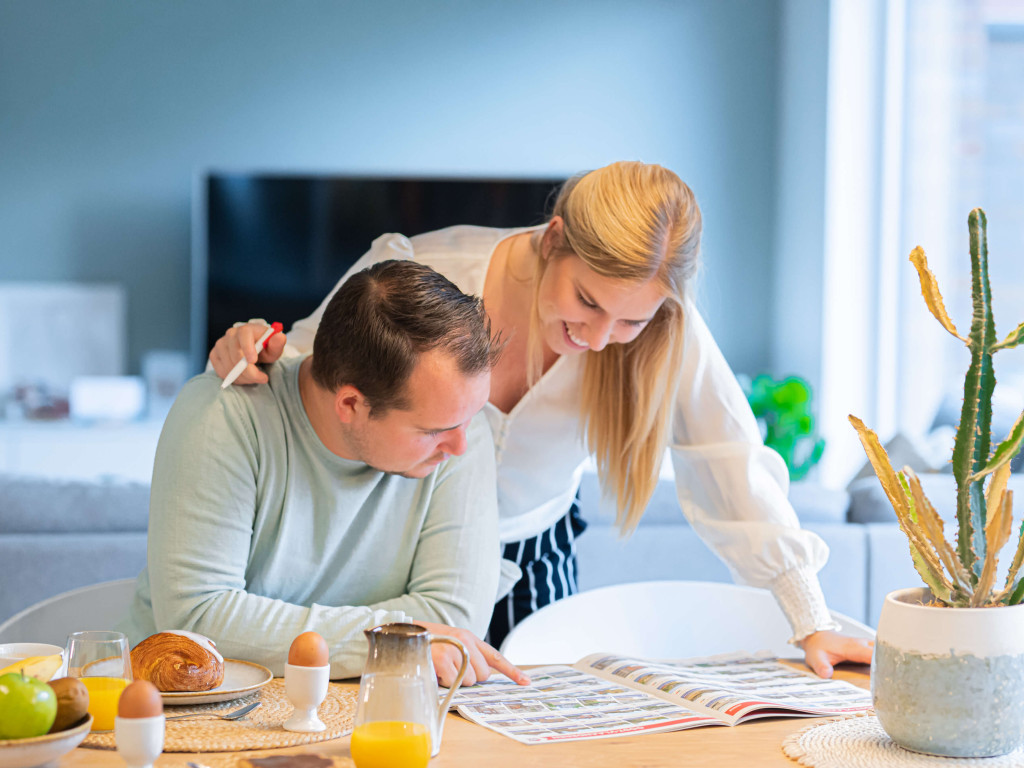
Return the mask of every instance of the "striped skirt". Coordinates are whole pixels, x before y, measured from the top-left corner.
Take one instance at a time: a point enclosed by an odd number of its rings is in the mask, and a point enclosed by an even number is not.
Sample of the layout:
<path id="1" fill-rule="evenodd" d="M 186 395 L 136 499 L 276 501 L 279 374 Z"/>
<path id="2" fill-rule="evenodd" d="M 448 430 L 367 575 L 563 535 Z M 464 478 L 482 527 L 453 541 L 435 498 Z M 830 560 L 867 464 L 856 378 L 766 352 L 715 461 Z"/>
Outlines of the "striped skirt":
<path id="1" fill-rule="evenodd" d="M 577 565 L 575 540 L 587 526 L 579 512 L 578 503 L 574 503 L 569 512 L 546 531 L 523 541 L 504 545 L 503 558 L 518 563 L 524 575 L 513 587 L 510 593 L 496 603 L 487 636 L 487 642 L 498 649 L 510 630 L 532 612 L 554 601 L 577 593 Z"/>

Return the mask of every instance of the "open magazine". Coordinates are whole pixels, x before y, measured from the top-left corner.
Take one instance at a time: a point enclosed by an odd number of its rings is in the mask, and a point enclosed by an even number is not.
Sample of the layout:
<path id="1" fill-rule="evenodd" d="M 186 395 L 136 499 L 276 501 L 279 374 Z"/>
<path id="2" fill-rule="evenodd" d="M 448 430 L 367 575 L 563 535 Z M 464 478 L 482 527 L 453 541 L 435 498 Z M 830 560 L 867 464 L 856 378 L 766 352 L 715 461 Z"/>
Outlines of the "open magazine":
<path id="1" fill-rule="evenodd" d="M 782 663 L 770 656 L 734 654 L 672 662 L 653 662 L 597 652 L 571 666 L 547 666 L 528 670 L 533 684 L 522 687 L 501 676 L 458 691 L 451 704 L 461 716 L 525 744 L 532 744 L 611 737 L 639 733 L 654 733 L 710 725 L 735 725 L 750 719 L 764 717 L 823 717 L 864 712 L 871 708 L 870 693 L 845 681 L 825 680 Z"/>

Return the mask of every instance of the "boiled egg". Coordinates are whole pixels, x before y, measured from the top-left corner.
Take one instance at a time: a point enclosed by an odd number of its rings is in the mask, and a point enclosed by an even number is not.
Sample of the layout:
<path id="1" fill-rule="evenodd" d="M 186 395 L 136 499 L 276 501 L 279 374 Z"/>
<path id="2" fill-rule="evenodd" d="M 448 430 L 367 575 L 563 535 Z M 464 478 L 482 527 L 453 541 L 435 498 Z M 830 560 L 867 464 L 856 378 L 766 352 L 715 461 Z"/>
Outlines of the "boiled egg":
<path id="1" fill-rule="evenodd" d="M 160 693 L 154 684 L 145 680 L 135 680 L 124 689 L 118 701 L 118 716 L 122 718 L 142 718 L 155 717 L 161 715 L 163 711 L 163 703 Z"/>
<path id="2" fill-rule="evenodd" d="M 321 635 L 314 631 L 307 631 L 297 636 L 293 641 L 290 647 L 288 657 L 288 664 L 295 666 L 310 667 L 319 667 L 329 665 L 329 651 L 327 643 Z"/>

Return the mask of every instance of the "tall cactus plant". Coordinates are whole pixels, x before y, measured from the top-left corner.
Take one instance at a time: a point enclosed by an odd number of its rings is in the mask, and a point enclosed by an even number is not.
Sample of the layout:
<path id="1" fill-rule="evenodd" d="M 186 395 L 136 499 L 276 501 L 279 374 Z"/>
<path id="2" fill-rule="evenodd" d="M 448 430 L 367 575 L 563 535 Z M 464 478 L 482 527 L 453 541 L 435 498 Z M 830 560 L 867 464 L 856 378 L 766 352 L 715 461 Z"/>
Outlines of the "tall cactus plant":
<path id="1" fill-rule="evenodd" d="M 876 434 L 854 415 L 849 417 L 907 537 L 914 566 L 937 601 L 948 606 L 971 607 L 1019 604 L 1024 598 L 1024 578 L 1017 577 L 1024 559 L 1024 522 L 1020 528 L 1016 549 L 1004 584 L 997 587 L 995 580 L 999 554 L 1010 538 L 1013 525 L 1012 492 L 1006 488 L 1012 459 L 1024 443 L 1024 413 L 1018 418 L 1006 439 L 992 451 L 991 429 L 992 399 L 995 383 L 992 353 L 1024 343 L 1024 322 L 1001 341 L 997 341 L 989 280 L 985 214 L 979 207 L 969 214 L 973 312 L 969 337 L 962 337 L 947 313 L 935 277 L 929 269 L 924 252 L 919 246 L 909 256 L 919 275 L 922 293 L 929 310 L 944 328 L 967 345 L 972 358 L 964 380 L 964 400 L 952 456 L 953 472 L 957 487 L 957 539 L 954 547 L 946 540 L 942 520 L 924 494 L 919 480 L 909 467 L 895 472 Z"/>

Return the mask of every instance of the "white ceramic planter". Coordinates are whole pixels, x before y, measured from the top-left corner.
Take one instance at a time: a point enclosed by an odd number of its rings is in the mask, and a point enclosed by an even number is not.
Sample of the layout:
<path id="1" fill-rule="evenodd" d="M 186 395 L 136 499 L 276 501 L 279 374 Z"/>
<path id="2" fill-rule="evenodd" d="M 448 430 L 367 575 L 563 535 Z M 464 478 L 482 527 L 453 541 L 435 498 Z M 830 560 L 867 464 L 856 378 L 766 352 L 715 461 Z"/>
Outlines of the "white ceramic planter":
<path id="1" fill-rule="evenodd" d="M 897 744 L 913 751 L 944 756 L 975 757 L 1002 755 L 1024 745 L 1024 605 L 983 608 L 929 607 L 930 593 L 925 587 L 894 591 L 887 596 L 880 617 L 872 663 L 871 684 L 875 711 L 884 730 Z"/>

